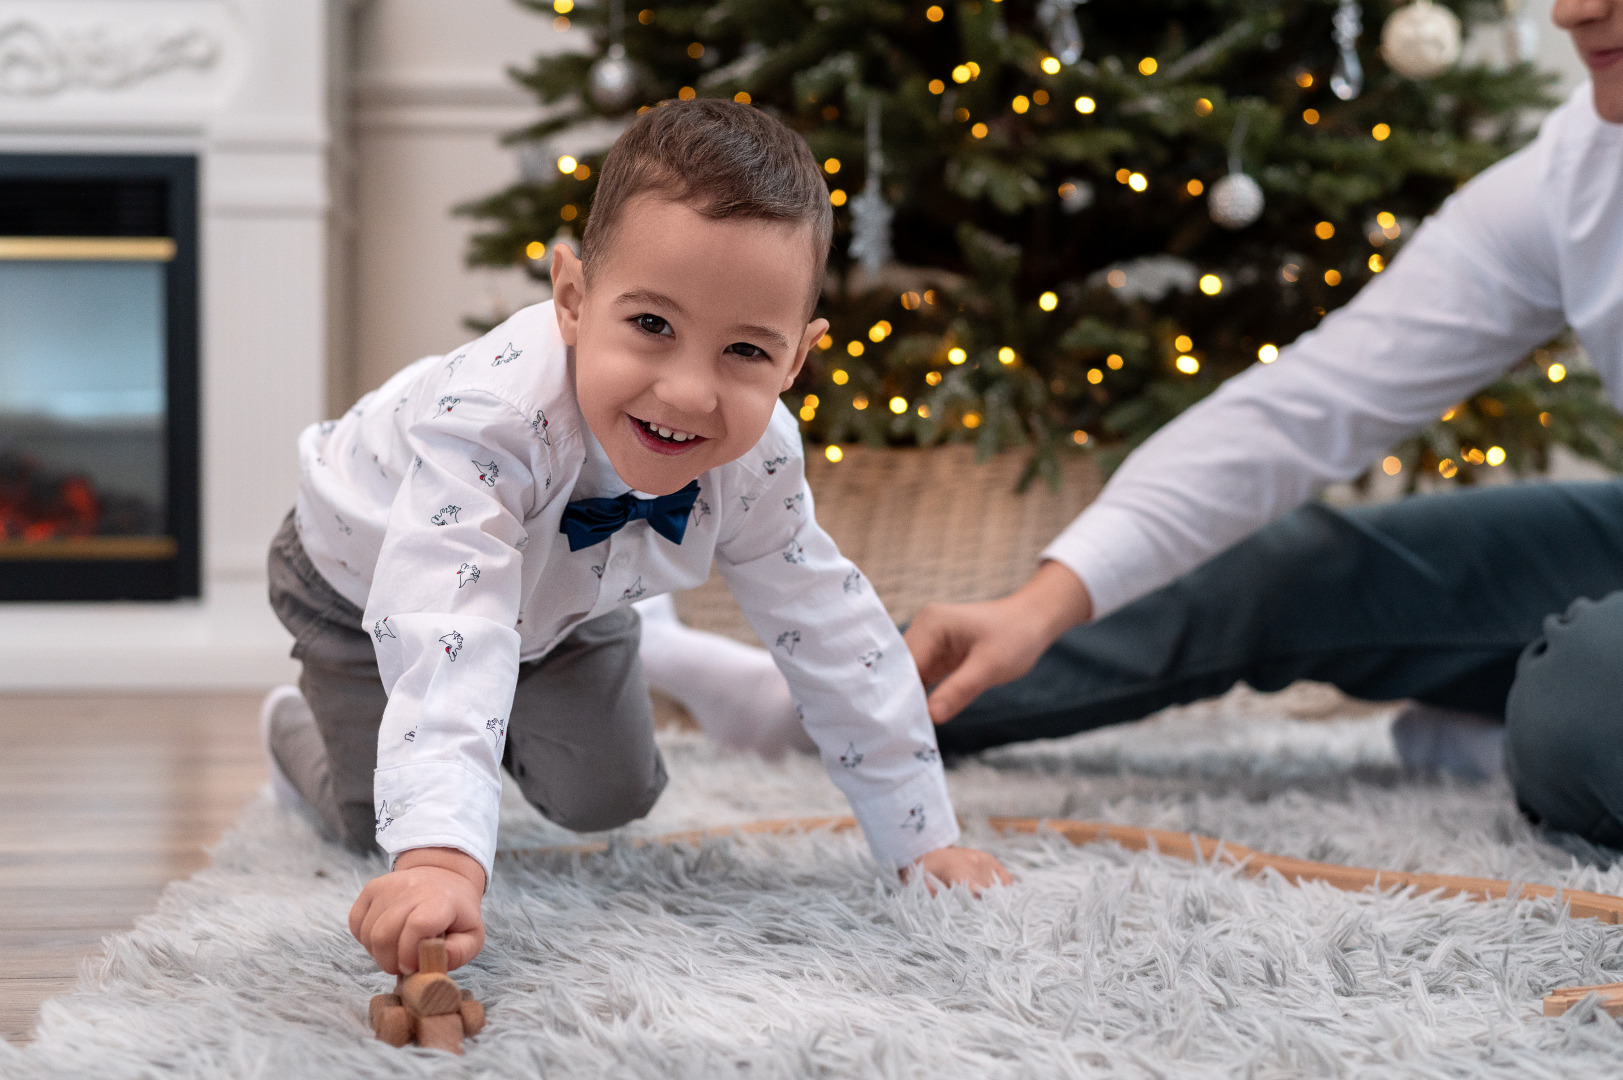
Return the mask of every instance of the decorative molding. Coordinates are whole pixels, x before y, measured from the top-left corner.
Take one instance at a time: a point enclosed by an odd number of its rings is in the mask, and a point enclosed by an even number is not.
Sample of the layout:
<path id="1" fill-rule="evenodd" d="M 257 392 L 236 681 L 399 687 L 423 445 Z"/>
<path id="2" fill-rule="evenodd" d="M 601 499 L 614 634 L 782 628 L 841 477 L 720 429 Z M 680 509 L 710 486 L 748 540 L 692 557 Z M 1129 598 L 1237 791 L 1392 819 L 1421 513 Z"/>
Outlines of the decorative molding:
<path id="1" fill-rule="evenodd" d="M 184 70 L 208 71 L 218 62 L 221 50 L 215 36 L 203 27 L 155 28 L 137 32 L 117 30 L 109 26 L 51 30 L 36 22 L 20 19 L 0 25 L 0 97 L 47 97 L 75 89 L 118 91 L 171 71 Z"/>

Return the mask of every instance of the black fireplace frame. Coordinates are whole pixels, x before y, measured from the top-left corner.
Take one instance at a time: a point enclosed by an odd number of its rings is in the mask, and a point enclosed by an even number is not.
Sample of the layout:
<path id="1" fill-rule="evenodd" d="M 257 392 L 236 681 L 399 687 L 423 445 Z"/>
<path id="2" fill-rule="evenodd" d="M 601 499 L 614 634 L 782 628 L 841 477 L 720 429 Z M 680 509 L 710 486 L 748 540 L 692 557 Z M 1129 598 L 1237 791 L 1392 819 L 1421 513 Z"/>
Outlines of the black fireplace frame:
<path id="1" fill-rule="evenodd" d="M 173 554 L 164 558 L 0 558 L 0 601 L 172 600 L 199 596 L 201 572 L 200 493 L 199 221 L 197 160 L 196 156 L 5 154 L 0 154 L 0 236 L 167 236 L 174 244 L 174 256 L 165 263 L 166 321 L 165 534 L 175 540 Z M 130 215 L 123 220 L 107 206 L 97 211 L 94 193 L 152 189 L 155 183 L 163 191 L 156 214 Z M 29 199 L 27 193 L 54 189 L 53 197 Z M 75 192 L 85 193 L 81 208 L 76 211 Z M 150 231 L 155 221 L 162 231 Z"/>

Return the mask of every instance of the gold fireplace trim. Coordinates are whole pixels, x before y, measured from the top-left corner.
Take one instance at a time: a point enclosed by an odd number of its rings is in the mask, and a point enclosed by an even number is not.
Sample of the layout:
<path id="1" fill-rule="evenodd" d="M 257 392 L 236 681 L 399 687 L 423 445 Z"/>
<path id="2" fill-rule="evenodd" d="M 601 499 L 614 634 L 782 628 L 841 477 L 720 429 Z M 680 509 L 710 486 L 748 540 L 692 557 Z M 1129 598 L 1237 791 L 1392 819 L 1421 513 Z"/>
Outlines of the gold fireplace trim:
<path id="1" fill-rule="evenodd" d="M 174 259 L 176 252 L 175 240 L 167 237 L 32 237 L 0 236 L 0 260 L 9 261 L 36 260 L 67 261 L 152 261 L 167 262 Z"/>
<path id="2" fill-rule="evenodd" d="M 36 541 L 0 541 L 0 561 L 81 561 L 142 560 L 156 561 L 174 558 L 178 549 L 176 538 L 168 536 L 94 536 Z"/>

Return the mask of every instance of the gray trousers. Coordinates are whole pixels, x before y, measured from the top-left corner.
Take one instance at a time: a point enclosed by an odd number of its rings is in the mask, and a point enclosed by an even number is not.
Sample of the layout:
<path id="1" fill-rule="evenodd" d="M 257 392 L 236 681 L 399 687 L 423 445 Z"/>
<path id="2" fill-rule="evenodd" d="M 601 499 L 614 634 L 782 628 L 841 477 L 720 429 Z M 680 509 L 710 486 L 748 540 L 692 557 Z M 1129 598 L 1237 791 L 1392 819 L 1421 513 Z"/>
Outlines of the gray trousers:
<path id="1" fill-rule="evenodd" d="M 579 832 L 611 829 L 643 816 L 653 807 L 668 778 L 654 736 L 652 709 L 638 654 L 641 621 L 630 607 L 582 624 L 547 656 L 520 665 L 502 762 L 530 803 L 552 822 Z M 373 784 L 379 730 L 387 699 L 376 663 L 372 638 L 362 628 L 362 611 L 335 591 L 312 565 L 295 532 L 291 513 L 272 542 L 268 559 L 270 604 L 295 639 L 292 655 L 303 664 L 299 687 L 314 716 L 328 756 L 329 791 L 305 793 L 325 822 L 350 848 L 375 849 Z"/>
<path id="2" fill-rule="evenodd" d="M 1265 528 L 1172 584 L 1106 617 L 1063 634 L 1026 677 L 987 692 L 936 733 L 943 754 L 964 754 L 1007 742 L 1072 734 L 1223 692 L 1241 679 L 1259 690 L 1278 690 L 1300 678 L 1330 682 L 1354 697 L 1372 700 L 1405 699 L 1502 718 L 1507 722 L 1506 763 L 1520 805 L 1531 819 L 1606 847 L 1623 848 L 1623 481 L 1468 489 L 1346 511 L 1312 504 Z"/>

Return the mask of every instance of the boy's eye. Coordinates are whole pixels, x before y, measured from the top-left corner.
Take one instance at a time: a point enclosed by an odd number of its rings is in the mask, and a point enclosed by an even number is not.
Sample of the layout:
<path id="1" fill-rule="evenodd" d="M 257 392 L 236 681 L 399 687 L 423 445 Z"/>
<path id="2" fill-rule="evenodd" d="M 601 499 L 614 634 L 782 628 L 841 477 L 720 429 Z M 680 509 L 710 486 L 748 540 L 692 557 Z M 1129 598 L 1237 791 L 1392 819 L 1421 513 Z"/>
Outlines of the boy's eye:
<path id="1" fill-rule="evenodd" d="M 668 321 L 661 317 L 650 313 L 644 313 L 633 317 L 632 322 L 642 330 L 650 334 L 667 336 L 673 333 Z"/>
<path id="2" fill-rule="evenodd" d="M 725 351 L 737 354 L 746 358 L 757 359 L 770 359 L 765 351 L 754 345 L 746 342 L 737 342 L 727 347 Z"/>

